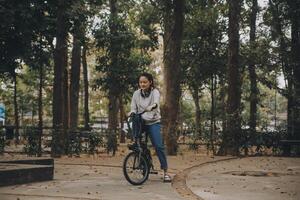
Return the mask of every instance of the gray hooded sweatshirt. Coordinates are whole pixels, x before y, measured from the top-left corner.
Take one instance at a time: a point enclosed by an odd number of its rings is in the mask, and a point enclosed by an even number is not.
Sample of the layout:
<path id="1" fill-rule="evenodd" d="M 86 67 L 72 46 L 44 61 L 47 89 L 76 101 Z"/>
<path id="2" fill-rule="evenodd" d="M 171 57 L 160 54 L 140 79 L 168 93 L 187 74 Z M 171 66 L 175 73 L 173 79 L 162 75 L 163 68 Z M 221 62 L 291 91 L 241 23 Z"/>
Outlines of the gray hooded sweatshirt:
<path id="1" fill-rule="evenodd" d="M 141 93 L 141 89 L 135 91 L 132 98 L 131 105 L 131 112 L 137 113 L 141 113 L 142 112 L 149 106 L 155 104 L 157 104 L 157 108 L 154 109 L 154 110 L 147 112 L 145 112 L 142 116 L 142 117 L 145 121 L 145 125 L 149 125 L 160 122 L 161 117 L 160 112 L 160 108 L 159 104 L 160 100 L 160 94 L 158 90 L 154 88 L 155 89 L 152 89 L 149 96 L 147 97 L 142 97 Z"/>

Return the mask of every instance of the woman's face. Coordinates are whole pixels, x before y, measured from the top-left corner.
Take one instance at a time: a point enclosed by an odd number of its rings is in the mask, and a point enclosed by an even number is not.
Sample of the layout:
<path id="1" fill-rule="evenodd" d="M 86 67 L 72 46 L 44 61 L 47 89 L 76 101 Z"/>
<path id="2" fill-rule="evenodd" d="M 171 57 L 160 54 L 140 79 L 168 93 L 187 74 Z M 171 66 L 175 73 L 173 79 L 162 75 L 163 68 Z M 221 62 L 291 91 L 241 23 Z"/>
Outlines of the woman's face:
<path id="1" fill-rule="evenodd" d="M 142 75 L 139 79 L 139 85 L 142 90 L 146 90 L 149 89 L 152 82 L 147 79 L 147 77 L 143 76 Z"/>

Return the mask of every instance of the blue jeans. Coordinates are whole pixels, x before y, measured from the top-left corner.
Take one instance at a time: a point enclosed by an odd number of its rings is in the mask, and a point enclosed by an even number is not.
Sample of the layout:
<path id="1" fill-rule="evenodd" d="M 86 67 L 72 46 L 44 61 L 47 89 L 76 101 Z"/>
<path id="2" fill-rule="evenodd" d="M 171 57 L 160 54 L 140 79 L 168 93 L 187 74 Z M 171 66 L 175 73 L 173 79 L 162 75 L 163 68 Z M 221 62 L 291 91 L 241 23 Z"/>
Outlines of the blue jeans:
<path id="1" fill-rule="evenodd" d="M 156 153 L 160 162 L 161 168 L 162 169 L 167 170 L 168 168 L 168 166 L 166 156 L 164 149 L 164 145 L 163 145 L 161 133 L 160 131 L 161 127 L 160 123 L 154 123 L 156 124 L 149 125 L 145 125 L 145 130 L 147 134 L 149 136 L 153 146 L 155 147 Z"/>

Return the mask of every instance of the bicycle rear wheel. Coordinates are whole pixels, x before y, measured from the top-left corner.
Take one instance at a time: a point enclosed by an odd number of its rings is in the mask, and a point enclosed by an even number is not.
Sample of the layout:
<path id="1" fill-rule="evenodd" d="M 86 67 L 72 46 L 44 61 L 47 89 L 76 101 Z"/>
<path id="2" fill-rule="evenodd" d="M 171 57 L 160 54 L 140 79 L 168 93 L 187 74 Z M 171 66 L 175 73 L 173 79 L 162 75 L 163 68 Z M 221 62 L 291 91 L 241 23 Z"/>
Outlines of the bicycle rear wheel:
<path id="1" fill-rule="evenodd" d="M 123 164 L 123 172 L 125 177 L 127 181 L 133 185 L 140 185 L 142 184 L 148 179 L 150 170 L 146 160 L 143 155 L 139 156 L 139 153 L 135 152 L 130 152 L 125 158 Z"/>

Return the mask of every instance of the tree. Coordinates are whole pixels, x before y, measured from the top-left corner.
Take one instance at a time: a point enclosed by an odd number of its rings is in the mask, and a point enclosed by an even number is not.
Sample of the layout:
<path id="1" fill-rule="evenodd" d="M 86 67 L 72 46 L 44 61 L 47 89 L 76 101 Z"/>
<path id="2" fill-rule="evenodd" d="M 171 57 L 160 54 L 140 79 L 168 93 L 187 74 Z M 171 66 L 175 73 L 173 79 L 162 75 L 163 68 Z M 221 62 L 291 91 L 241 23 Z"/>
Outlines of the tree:
<path id="1" fill-rule="evenodd" d="M 296 51 L 298 47 L 297 42 L 297 32 L 300 30 L 297 27 L 297 16 L 300 13 L 297 11 L 297 7 L 299 4 L 288 1 L 273 1 L 269 0 L 269 8 L 271 15 L 272 20 L 270 25 L 272 29 L 273 38 L 278 41 L 279 49 L 279 53 L 280 61 L 285 79 L 287 83 L 287 86 L 285 94 L 288 100 L 287 109 L 287 139 L 293 139 L 295 134 L 295 122 L 298 120 L 295 120 L 295 112 L 297 112 L 295 94 L 295 80 L 298 80 L 293 76 L 298 74 L 293 70 L 298 70 L 298 66 L 297 61 Z M 291 53 L 289 50 L 289 40 L 286 35 L 287 25 L 291 24 L 291 33 L 292 38 L 291 45 Z M 291 150 L 290 146 L 284 146 L 284 155 L 290 155 Z"/>
<path id="2" fill-rule="evenodd" d="M 54 72 L 53 95 L 53 124 L 54 132 L 52 146 L 52 156 L 58 156 L 64 153 L 66 148 L 65 146 L 67 137 L 66 136 L 66 130 L 68 126 L 68 122 L 67 119 L 69 115 L 67 105 L 68 98 L 67 97 L 68 91 L 66 85 L 67 76 L 68 48 L 67 38 L 68 30 L 68 19 L 69 19 L 67 14 L 68 2 L 67 0 L 58 0 L 57 21 L 56 44 L 54 55 Z"/>
<path id="3" fill-rule="evenodd" d="M 7 0 L 2 0 L 0 5 L 1 5 L 0 13 L 2 17 L 1 22 L 1 27 L 0 35 L 1 41 L 0 52 L 1 56 L 0 63 L 0 73 L 9 72 L 13 78 L 15 75 L 14 73 L 16 68 L 20 66 L 20 62 L 27 50 L 28 50 L 33 37 L 33 34 L 30 28 L 33 28 L 34 23 L 32 23 L 33 18 L 33 14 L 32 9 L 30 6 L 30 2 L 25 3 L 14 0 L 11 1 Z"/>
<path id="4" fill-rule="evenodd" d="M 222 4 L 214 4 L 213 1 L 198 2 L 190 3 L 187 8 L 183 42 L 182 47 L 182 56 L 181 60 L 183 68 L 183 84 L 188 86 L 188 87 L 191 92 L 195 105 L 196 110 L 195 117 L 195 123 L 196 133 L 199 139 L 201 129 L 200 116 L 200 100 L 199 96 L 206 87 L 210 88 L 211 96 L 210 120 L 211 124 L 210 141 L 211 146 L 213 150 L 216 129 L 215 122 L 217 112 L 216 111 L 216 98 L 217 80 L 224 74 L 225 68 L 224 45 L 222 41 L 225 30 L 224 20 L 222 20 L 222 10 L 225 6 Z"/>
<path id="5" fill-rule="evenodd" d="M 73 44 L 71 64 L 70 85 L 70 129 L 74 131 L 77 129 L 78 123 L 78 113 L 79 91 L 80 74 L 81 58 L 81 47 L 82 47 L 85 35 L 85 31 L 86 23 L 88 15 L 86 7 L 83 1 L 78 0 L 73 2 L 72 9 L 72 16 L 73 26 L 71 31 L 73 34 Z"/>
<path id="6" fill-rule="evenodd" d="M 300 138 L 300 58 L 299 54 L 300 50 L 300 3 L 299 1 L 295 1 L 287 0 L 287 2 L 289 9 L 289 16 L 291 23 L 291 67 L 293 71 L 294 93 L 293 91 L 294 99 L 293 110 L 294 114 L 293 125 L 294 132 L 293 139 L 295 139 L 299 140 Z M 300 150 L 298 147 L 297 154 L 300 155 Z"/>
<path id="7" fill-rule="evenodd" d="M 13 79 L 14 83 L 14 94 L 13 99 L 14 105 L 15 127 L 15 134 L 17 137 L 17 141 L 18 143 L 19 129 L 19 119 L 17 99 L 17 74 L 15 71 L 16 68 L 20 66 L 20 60 L 25 53 L 27 48 L 30 44 L 30 39 L 32 38 L 32 34 L 27 30 L 25 28 L 26 24 L 30 26 L 26 20 L 30 20 L 31 15 L 26 15 L 26 11 L 30 9 L 27 5 L 21 6 L 20 2 L 14 1 L 1 1 L 1 8 L 0 13 L 3 19 L 7 19 L 2 21 L 1 22 L 1 30 L 0 35 L 1 41 L 0 52 L 1 56 L 0 65 L 0 73 L 8 72 Z M 26 40 L 23 39 L 26 38 Z"/>
<path id="8" fill-rule="evenodd" d="M 90 121 L 89 110 L 89 89 L 88 72 L 88 68 L 86 59 L 87 55 L 87 42 L 85 42 L 82 51 L 82 62 L 83 70 L 84 88 L 84 127 L 87 131 L 90 127 L 89 126 Z"/>
<path id="9" fill-rule="evenodd" d="M 184 19 L 184 8 L 185 4 L 183 0 L 175 0 L 173 1 L 167 0 L 163 2 L 163 25 L 164 33 L 163 37 L 164 51 L 163 61 L 164 67 L 164 87 L 163 120 L 163 132 L 165 140 L 167 146 L 167 150 L 168 154 L 173 155 L 177 154 L 177 138 L 176 134 L 177 130 L 177 124 L 179 108 L 179 100 L 181 95 L 181 91 L 180 87 L 181 79 L 180 51 L 181 48 Z"/>
<path id="10" fill-rule="evenodd" d="M 226 129 L 223 134 L 223 138 L 222 143 L 220 149 L 218 153 L 222 155 L 230 154 L 233 155 L 239 155 L 239 140 L 241 132 L 241 119 L 240 115 L 241 109 L 241 82 L 239 60 L 239 26 L 241 5 L 240 1 L 229 0 L 229 24 L 228 35 L 229 39 L 228 54 L 228 70 L 227 74 L 228 76 L 228 93 L 226 115 L 227 113 Z"/>
<path id="11" fill-rule="evenodd" d="M 142 50 L 140 41 L 137 37 L 138 33 L 134 32 L 129 23 L 131 19 L 127 19 L 131 10 L 124 10 L 131 2 L 121 2 L 112 0 L 108 2 L 108 6 L 110 13 L 100 15 L 102 20 L 95 29 L 94 34 L 96 41 L 96 47 L 99 51 L 99 55 L 97 57 L 97 64 L 96 69 L 99 73 L 99 77 L 96 81 L 96 85 L 104 91 L 106 92 L 109 103 L 108 104 L 108 127 L 111 132 L 114 132 L 118 130 L 119 120 L 118 114 L 120 110 L 120 103 L 125 102 L 120 100 L 128 99 L 129 94 L 131 97 L 133 89 L 136 89 L 137 82 L 137 78 L 142 71 L 144 71 L 145 67 L 150 64 L 149 56 L 146 51 Z"/>
<path id="12" fill-rule="evenodd" d="M 1 42 L 1 58 L 0 65 L 3 66 L 4 71 L 9 71 L 15 82 L 14 96 L 15 112 L 16 135 L 18 135 L 19 120 L 18 117 L 19 114 L 17 102 L 17 74 L 15 71 L 16 68 L 21 66 L 24 62 L 35 69 L 44 67 L 45 59 L 44 55 L 46 51 L 48 51 L 47 43 L 52 43 L 53 34 L 51 20 L 47 13 L 50 13 L 48 2 L 42 2 L 34 0 L 24 2 L 12 1 L 1 1 L 1 16 L 7 19 L 1 25 Z"/>
<path id="13" fill-rule="evenodd" d="M 19 143 L 19 115 L 18 111 L 17 94 L 17 73 L 15 72 L 12 73 L 14 85 L 14 108 L 15 124 L 15 129 L 16 143 Z"/>
<path id="14" fill-rule="evenodd" d="M 256 67 L 255 62 L 254 64 L 255 59 L 252 53 L 249 59 L 249 64 L 248 68 L 249 72 L 251 93 L 250 94 L 250 118 L 249 123 L 250 131 L 254 134 L 256 133 L 257 115 L 258 92 L 257 83 Z M 257 0 L 252 0 L 251 10 L 250 19 L 250 47 L 254 52 L 255 48 L 256 28 L 256 18 L 258 11 L 258 5 Z"/>
<path id="15" fill-rule="evenodd" d="M 119 89 L 117 85 L 112 84 L 108 92 L 109 105 L 108 109 L 109 115 L 108 113 L 109 118 L 108 125 L 109 129 L 114 130 L 116 130 L 118 126 L 118 114 L 119 106 L 118 97 L 119 93 L 118 89 Z M 117 38 L 118 36 L 117 29 L 117 25 L 118 15 L 116 5 L 116 0 L 109 0 L 110 16 L 109 22 L 109 26 L 110 32 L 113 38 Z M 111 65 L 115 68 L 119 65 L 118 60 L 118 45 L 116 40 L 110 40 L 110 47 L 111 51 L 108 53 L 110 53 L 110 57 Z M 116 74 L 109 74 L 110 78 L 112 78 L 112 82 L 117 81 L 115 75 Z"/>

